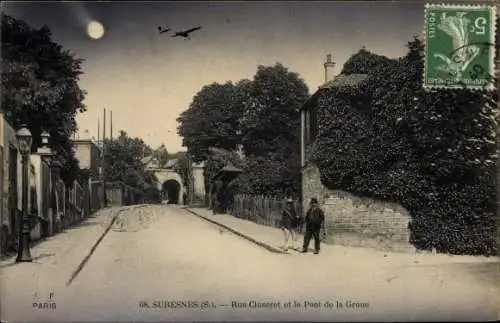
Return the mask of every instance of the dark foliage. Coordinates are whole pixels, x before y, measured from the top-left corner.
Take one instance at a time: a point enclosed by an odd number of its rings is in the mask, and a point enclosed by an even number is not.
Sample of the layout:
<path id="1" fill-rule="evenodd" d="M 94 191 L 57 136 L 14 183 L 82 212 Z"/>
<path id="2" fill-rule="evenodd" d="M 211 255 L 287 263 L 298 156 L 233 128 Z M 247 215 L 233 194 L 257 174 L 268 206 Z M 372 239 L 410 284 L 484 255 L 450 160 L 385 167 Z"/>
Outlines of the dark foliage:
<path id="1" fill-rule="evenodd" d="M 363 48 L 357 53 L 349 58 L 344 65 L 341 73 L 346 75 L 351 74 L 366 74 L 370 73 L 373 69 L 378 67 L 384 64 L 389 64 L 391 60 L 387 57 L 375 54 Z"/>
<path id="2" fill-rule="evenodd" d="M 160 168 L 165 166 L 167 163 L 169 159 L 169 154 L 167 149 L 164 143 L 163 143 L 153 152 L 153 156 L 157 161 Z"/>
<path id="3" fill-rule="evenodd" d="M 170 155 L 170 157 L 169 158 L 177 160 L 174 167 L 175 172 L 177 172 L 180 176 L 185 186 L 187 186 L 189 173 L 189 164 L 187 156 L 185 152 L 179 152 L 174 155 Z"/>
<path id="4" fill-rule="evenodd" d="M 241 106 L 240 102 L 235 102 L 235 98 L 241 98 L 241 93 L 240 86 L 245 87 L 244 81 L 234 86 L 230 81 L 224 84 L 213 83 L 202 88 L 195 96 L 189 108 L 181 114 L 177 120 L 179 123 L 178 131 L 179 135 L 183 137 L 183 145 L 188 148 L 192 155 L 194 162 L 200 162 L 207 159 L 209 154 L 208 150 L 211 146 L 230 150 L 235 149 L 240 141 L 239 132 L 239 121 L 241 113 L 239 109 Z"/>
<path id="5" fill-rule="evenodd" d="M 75 58 L 72 53 L 53 41 L 49 28 L 45 26 L 39 29 L 32 28 L 24 22 L 2 13 L 2 80 L 1 103 L 7 120 L 16 129 L 22 124 L 27 124 L 33 136 L 33 151 L 39 146 L 41 141 L 40 133 L 44 130 L 50 131 L 51 139 L 51 147 L 56 151 L 62 165 L 61 175 L 65 182 L 69 183 L 76 179 L 78 172 L 78 162 L 74 156 L 72 142 L 70 138 L 77 128 L 75 118 L 77 113 L 86 111 L 83 102 L 85 93 L 78 85 L 79 77 L 82 73 L 81 67 L 82 59 Z"/>
<path id="6" fill-rule="evenodd" d="M 273 66 L 259 66 L 255 75 L 248 87 L 247 103 L 242 118 L 242 145 L 246 157 L 245 172 L 238 181 L 240 193 L 274 195 L 272 196 L 293 195 L 299 195 L 300 188 L 300 109 L 309 97 L 309 90 L 298 74 L 290 71 L 282 65 L 278 63 Z"/>
<path id="7" fill-rule="evenodd" d="M 231 190 L 253 194 L 267 194 L 271 195 L 296 194 L 300 191 L 300 130 L 300 114 L 299 110 L 308 97 L 308 88 L 298 74 L 292 72 L 278 63 L 273 66 L 259 66 L 252 80 L 242 80 L 233 85 L 229 82 L 225 84 L 214 83 L 204 87 L 194 98 L 189 109 L 182 113 L 179 119 L 179 134 L 183 137 L 184 144 L 192 154 L 194 162 L 206 160 L 205 183 L 208 190 L 211 179 L 225 164 L 229 155 L 233 156 L 235 165 L 239 163 L 235 150 L 241 143 L 245 156 L 244 172 L 237 181 L 231 184 Z M 234 153 L 210 156 L 210 147 L 221 148 Z"/>
<path id="8" fill-rule="evenodd" d="M 143 155 L 151 155 L 153 152 L 150 147 L 146 145 L 142 139 L 129 137 L 126 132 L 120 131 L 119 137 L 112 140 L 107 139 L 104 143 L 105 147 L 104 154 L 106 169 L 105 175 L 107 181 L 121 181 L 130 186 L 138 190 L 143 192 L 151 187 L 155 188 L 156 178 L 152 173 L 146 171 L 143 159 Z"/>
<path id="9" fill-rule="evenodd" d="M 342 189 L 353 193 L 401 203 L 412 214 L 411 231 L 411 242 L 419 249 L 429 249 L 456 254 L 477 254 L 490 255 L 495 254 L 496 216 L 496 125 L 494 119 L 496 98 L 494 94 L 464 89 L 427 91 L 422 88 L 423 46 L 419 39 L 409 42 L 409 53 L 401 59 L 389 61 L 364 52 L 358 57 L 352 58 L 346 69 L 351 73 L 369 73 L 368 81 L 356 88 L 332 90 L 321 94 L 320 105 L 320 129 L 312 159 L 320 169 L 323 183 L 330 188 Z"/>
<path id="10" fill-rule="evenodd" d="M 291 72 L 281 64 L 277 63 L 273 66 L 259 66 L 257 71 L 249 88 L 248 100 L 242 121 L 242 131 L 243 135 L 242 142 L 244 151 L 246 156 L 266 156 L 271 152 L 280 151 L 284 148 L 296 153 L 300 150 L 300 131 L 300 109 L 308 98 L 308 88 L 298 74 Z"/>

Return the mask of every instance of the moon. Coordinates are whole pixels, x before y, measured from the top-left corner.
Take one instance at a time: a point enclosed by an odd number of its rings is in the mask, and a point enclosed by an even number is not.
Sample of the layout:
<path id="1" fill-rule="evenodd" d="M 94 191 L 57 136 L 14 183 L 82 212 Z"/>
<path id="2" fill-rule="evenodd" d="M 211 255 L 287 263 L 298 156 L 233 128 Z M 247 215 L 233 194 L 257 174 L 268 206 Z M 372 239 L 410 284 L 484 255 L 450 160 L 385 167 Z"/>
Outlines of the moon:
<path id="1" fill-rule="evenodd" d="M 104 27 L 100 22 L 96 21 L 90 21 L 87 26 L 87 32 L 89 37 L 93 39 L 99 39 L 103 37 L 104 33 Z"/>

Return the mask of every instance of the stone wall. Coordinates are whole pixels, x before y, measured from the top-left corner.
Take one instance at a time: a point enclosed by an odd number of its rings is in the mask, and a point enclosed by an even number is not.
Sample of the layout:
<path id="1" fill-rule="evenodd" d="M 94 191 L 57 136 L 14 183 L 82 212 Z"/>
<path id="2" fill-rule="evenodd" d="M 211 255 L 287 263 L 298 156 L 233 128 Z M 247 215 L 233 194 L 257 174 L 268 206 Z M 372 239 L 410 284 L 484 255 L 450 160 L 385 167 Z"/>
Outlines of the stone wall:
<path id="1" fill-rule="evenodd" d="M 108 201 L 108 206 L 123 206 L 124 204 L 124 188 L 122 183 L 120 182 L 110 182 L 106 183 L 106 198 Z"/>
<path id="2" fill-rule="evenodd" d="M 311 165 L 306 167 L 302 171 L 302 187 L 303 207 L 304 215 L 307 210 L 309 206 L 310 199 L 314 197 L 317 198 L 320 204 L 324 204 L 325 199 L 328 195 L 328 189 L 322 185 L 320 178 L 320 173 L 317 167 Z"/>
<path id="3" fill-rule="evenodd" d="M 204 170 L 203 165 L 193 165 L 193 170 L 194 192 L 194 199 L 196 202 L 203 201 L 205 197 L 204 176 Z"/>
<path id="4" fill-rule="evenodd" d="M 17 159 L 12 161 L 10 159 L 10 153 L 11 149 L 17 152 L 17 140 L 15 131 L 9 123 L 5 120 L 4 115 L 0 113 L 0 143 L 3 148 L 3 158 L 0 162 L 0 167 L 3 167 L 3 176 L 1 179 L 3 188 L 1 192 L 2 221 L 1 225 L 7 226 L 9 234 L 14 234 L 15 225 L 11 221 L 9 206 L 9 200 L 11 192 L 10 181 L 10 172 L 11 162 L 16 164 L 15 167 L 17 170 L 17 208 L 20 212 L 22 208 L 21 202 L 22 200 L 22 176 L 21 157 L 19 153 L 17 153 Z"/>
<path id="5" fill-rule="evenodd" d="M 307 208 L 310 198 L 317 197 L 325 213 L 325 220 L 326 242 L 336 244 L 348 246 L 371 247 L 381 250 L 407 252 L 414 252 L 415 248 L 409 243 L 410 232 L 408 228 L 408 224 L 411 218 L 407 210 L 397 204 L 356 196 L 343 191 L 330 190 L 322 185 L 318 168 L 311 164 L 302 170 L 302 181 L 304 212 Z"/>

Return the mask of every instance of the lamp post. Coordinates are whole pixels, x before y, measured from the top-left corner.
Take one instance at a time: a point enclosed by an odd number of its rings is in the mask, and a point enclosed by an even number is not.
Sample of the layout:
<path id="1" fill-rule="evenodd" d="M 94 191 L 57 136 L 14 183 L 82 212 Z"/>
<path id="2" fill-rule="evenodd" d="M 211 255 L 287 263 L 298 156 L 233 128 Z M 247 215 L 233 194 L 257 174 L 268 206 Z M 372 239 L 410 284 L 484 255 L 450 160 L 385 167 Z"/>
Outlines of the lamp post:
<path id="1" fill-rule="evenodd" d="M 38 153 L 44 162 L 50 167 L 52 159 L 54 152 L 50 149 L 49 144 L 50 135 L 47 131 L 43 131 L 40 136 L 41 138 L 42 146 L 37 149 L 37 153 Z M 53 226 L 50 218 L 47 222 L 43 222 L 42 232 L 44 236 L 51 236 L 53 232 Z M 43 188 L 44 195 L 46 191 L 48 195 L 43 198 L 47 198 L 50 202 L 52 197 L 53 191 L 53 187 L 52 178 L 49 178 L 48 189 Z"/>
<path id="2" fill-rule="evenodd" d="M 28 176 L 32 136 L 30 131 L 29 131 L 24 124 L 16 133 L 19 149 L 22 155 L 22 222 L 20 227 L 19 238 L 18 254 L 16 262 L 31 262 L 32 260 L 29 243 L 31 239 L 31 227 L 30 218 L 28 212 Z"/>

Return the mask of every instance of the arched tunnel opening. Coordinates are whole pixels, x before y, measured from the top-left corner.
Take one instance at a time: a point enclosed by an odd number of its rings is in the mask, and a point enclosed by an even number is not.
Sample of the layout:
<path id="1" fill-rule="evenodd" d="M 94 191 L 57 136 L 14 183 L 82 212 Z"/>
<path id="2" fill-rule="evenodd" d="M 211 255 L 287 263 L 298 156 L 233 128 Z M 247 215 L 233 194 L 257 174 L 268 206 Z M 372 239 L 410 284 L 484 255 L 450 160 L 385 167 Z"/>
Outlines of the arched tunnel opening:
<path id="1" fill-rule="evenodd" d="M 179 204 L 179 200 L 181 192 L 181 186 L 179 182 L 175 180 L 171 179 L 164 182 L 162 186 L 162 191 L 164 198 L 168 201 L 167 204 Z"/>

